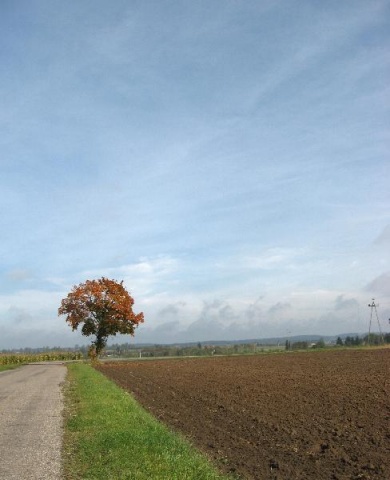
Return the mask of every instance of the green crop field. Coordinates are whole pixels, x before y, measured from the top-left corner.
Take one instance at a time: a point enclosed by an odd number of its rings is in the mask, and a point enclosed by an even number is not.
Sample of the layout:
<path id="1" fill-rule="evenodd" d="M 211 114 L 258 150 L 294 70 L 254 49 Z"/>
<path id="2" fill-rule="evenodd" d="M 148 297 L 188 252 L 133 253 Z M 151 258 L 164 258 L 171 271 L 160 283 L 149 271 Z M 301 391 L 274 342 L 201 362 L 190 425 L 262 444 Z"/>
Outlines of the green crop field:
<path id="1" fill-rule="evenodd" d="M 79 360 L 82 358 L 82 354 L 79 352 L 49 352 L 47 353 L 21 354 L 0 354 L 0 366 L 9 365 L 19 365 L 33 362 L 52 361 L 62 361 Z"/>

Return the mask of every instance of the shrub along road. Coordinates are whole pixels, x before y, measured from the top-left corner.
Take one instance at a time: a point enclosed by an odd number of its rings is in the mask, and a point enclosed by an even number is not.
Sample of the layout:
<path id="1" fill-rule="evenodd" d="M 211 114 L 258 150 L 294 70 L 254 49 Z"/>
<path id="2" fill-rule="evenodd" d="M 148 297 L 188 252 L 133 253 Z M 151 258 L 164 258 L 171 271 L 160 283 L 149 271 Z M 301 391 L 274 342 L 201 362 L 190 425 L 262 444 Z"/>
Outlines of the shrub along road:
<path id="1" fill-rule="evenodd" d="M 61 384 L 64 380 L 66 375 L 66 367 L 60 363 L 53 362 L 45 364 L 30 364 L 11 371 L 0 372 L 0 478 L 6 480 L 20 479 L 27 480 L 59 480 L 61 475 L 62 417 L 62 401 Z"/>

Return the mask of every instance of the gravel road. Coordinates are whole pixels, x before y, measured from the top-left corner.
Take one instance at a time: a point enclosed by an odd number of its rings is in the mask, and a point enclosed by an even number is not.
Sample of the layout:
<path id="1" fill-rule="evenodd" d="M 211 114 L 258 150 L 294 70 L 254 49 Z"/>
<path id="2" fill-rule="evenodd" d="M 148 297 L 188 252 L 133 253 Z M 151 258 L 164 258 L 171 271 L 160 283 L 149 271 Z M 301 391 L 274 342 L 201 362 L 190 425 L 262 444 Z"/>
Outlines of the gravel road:
<path id="1" fill-rule="evenodd" d="M 66 367 L 58 362 L 47 364 L 30 364 L 11 371 L 0 372 L 0 480 L 59 480 L 61 476 L 62 415 L 63 402 L 62 401 L 61 384 L 65 379 Z"/>

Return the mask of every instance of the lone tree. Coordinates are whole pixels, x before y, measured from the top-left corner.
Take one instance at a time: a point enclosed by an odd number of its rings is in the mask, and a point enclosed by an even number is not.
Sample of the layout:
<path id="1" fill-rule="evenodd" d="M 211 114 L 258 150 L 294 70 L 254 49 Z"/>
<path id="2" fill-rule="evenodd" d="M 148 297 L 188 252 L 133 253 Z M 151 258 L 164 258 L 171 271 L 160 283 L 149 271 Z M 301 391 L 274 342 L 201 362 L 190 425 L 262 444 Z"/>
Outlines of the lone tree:
<path id="1" fill-rule="evenodd" d="M 81 331 L 84 336 L 94 335 L 95 339 L 92 343 L 90 351 L 91 357 L 97 357 L 106 345 L 108 336 L 117 334 L 117 333 L 134 335 L 134 331 L 137 326 L 144 321 L 144 317 L 143 313 L 135 314 L 132 309 L 134 301 L 123 285 L 123 281 L 119 282 L 102 277 L 101 279 L 95 280 L 90 280 L 73 287 L 72 291 L 61 301 L 61 305 L 58 310 L 58 315 L 66 315 L 66 322 L 69 323 L 73 331 L 77 329 L 82 324 Z"/>

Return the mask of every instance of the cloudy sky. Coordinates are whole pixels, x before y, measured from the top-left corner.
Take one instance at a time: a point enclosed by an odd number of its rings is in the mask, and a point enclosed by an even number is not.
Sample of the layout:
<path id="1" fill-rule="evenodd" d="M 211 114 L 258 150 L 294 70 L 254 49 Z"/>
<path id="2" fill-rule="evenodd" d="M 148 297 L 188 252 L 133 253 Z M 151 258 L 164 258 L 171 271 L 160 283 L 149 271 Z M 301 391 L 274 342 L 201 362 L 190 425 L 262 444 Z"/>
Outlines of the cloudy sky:
<path id="1" fill-rule="evenodd" d="M 389 330 L 390 302 L 390 211 L 389 165 L 390 5 L 389 0 L 315 2 L 308 0 L 205 1 L 51 0 L 3 0 L 0 4 L 0 189 L 0 348 L 73 345 L 88 342 L 56 315 L 58 307 L 73 285 L 103 276 L 123 281 L 135 300 L 134 311 L 145 313 L 145 322 L 132 341 L 161 343 L 270 337 L 308 333 L 331 334 L 368 331 L 371 297 L 377 300 L 382 329 Z"/>

